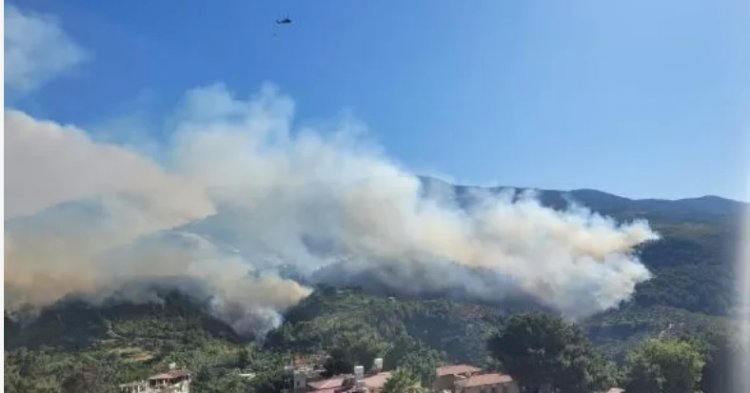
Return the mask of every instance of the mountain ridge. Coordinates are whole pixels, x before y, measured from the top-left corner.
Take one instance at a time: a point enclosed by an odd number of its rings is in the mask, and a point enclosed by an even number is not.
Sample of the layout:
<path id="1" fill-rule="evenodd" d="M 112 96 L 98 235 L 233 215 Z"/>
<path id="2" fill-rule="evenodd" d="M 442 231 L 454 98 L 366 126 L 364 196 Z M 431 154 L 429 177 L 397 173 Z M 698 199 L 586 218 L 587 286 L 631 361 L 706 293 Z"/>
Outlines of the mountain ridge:
<path id="1" fill-rule="evenodd" d="M 548 194 L 571 195 L 583 197 L 587 199 L 596 197 L 622 201 L 623 202 L 646 203 L 656 202 L 657 203 L 676 203 L 680 204 L 705 203 L 721 204 L 725 206 L 749 206 L 750 202 L 720 196 L 712 194 L 708 194 L 697 196 L 674 198 L 633 198 L 624 196 L 614 193 L 593 188 L 558 189 L 544 188 L 529 186 L 495 185 L 476 185 L 456 183 L 433 177 L 425 176 L 418 176 L 423 185 L 436 182 L 446 186 L 450 186 L 455 188 L 460 191 L 471 190 L 483 190 L 497 192 L 509 190 L 524 191 L 528 190 L 537 192 L 543 195 Z"/>
<path id="2" fill-rule="evenodd" d="M 619 222 L 646 220 L 662 237 L 634 250 L 653 275 L 652 279 L 638 285 L 633 296 L 616 307 L 579 321 L 591 340 L 612 359 L 622 361 L 626 353 L 645 338 L 654 337 L 667 330 L 673 337 L 722 335 L 729 330 L 734 298 L 734 249 L 740 235 L 739 218 L 747 203 L 714 196 L 668 200 L 654 198 L 635 200 L 592 189 L 569 190 L 536 190 L 542 205 L 562 210 L 576 203 Z M 203 303 L 178 297 L 163 304 L 86 306 L 71 300 L 60 303 L 34 322 L 19 323 L 6 313 L 6 360 L 9 353 L 14 364 L 25 365 L 27 351 L 40 357 L 39 364 L 49 364 L 47 356 L 67 362 L 71 358 L 115 359 L 120 382 L 141 378 L 175 361 L 197 371 L 207 367 L 233 367 L 248 344 L 225 324 L 210 316 Z M 289 309 L 284 322 L 253 349 L 251 358 L 270 359 L 268 371 L 280 369 L 282 356 L 287 351 L 310 352 L 335 350 L 337 341 L 364 336 L 450 361 L 482 363 L 487 355 L 483 347 L 485 336 L 501 325 L 508 312 L 528 311 L 527 303 L 519 302 L 503 309 L 502 305 L 474 302 L 442 292 L 425 297 L 405 296 L 401 293 L 372 293 L 363 288 L 342 288 L 318 285 L 312 296 Z M 421 177 L 425 191 L 447 192 L 461 203 L 471 203 L 472 194 L 524 190 L 516 187 L 480 187 L 456 185 Z M 364 349 L 384 350 L 378 346 Z M 371 274 L 363 276 L 373 282 Z"/>

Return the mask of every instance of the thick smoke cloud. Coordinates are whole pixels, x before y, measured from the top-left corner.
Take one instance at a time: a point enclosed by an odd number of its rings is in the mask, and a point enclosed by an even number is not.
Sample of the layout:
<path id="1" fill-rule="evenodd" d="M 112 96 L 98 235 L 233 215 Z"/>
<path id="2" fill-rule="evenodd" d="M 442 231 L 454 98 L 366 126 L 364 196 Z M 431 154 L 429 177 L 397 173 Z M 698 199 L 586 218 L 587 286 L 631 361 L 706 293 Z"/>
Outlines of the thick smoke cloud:
<path id="1" fill-rule="evenodd" d="M 115 145 L 99 143 L 91 140 L 85 132 L 74 127 L 64 127 L 52 122 L 37 120 L 19 111 L 7 110 L 5 117 L 6 160 L 11 165 L 6 174 L 6 216 L 12 217 L 31 214 L 63 202 L 112 195 L 125 195 L 143 201 L 143 225 L 154 225 L 154 229 L 179 225 L 213 213 L 213 204 L 201 186 L 169 173 L 153 160 Z"/>
<path id="2" fill-rule="evenodd" d="M 26 304 L 45 305 L 72 293 L 87 294 L 88 298 L 103 297 L 116 293 L 125 298 L 121 289 L 128 281 L 160 278 L 167 280 L 180 276 L 195 278 L 213 295 L 213 312 L 242 331 L 267 327 L 247 325 L 253 310 L 282 310 L 308 294 L 309 290 L 294 282 L 276 277 L 251 277 L 253 266 L 215 247 L 198 236 L 177 231 L 168 236 L 160 234 L 215 213 L 215 206 L 202 186 L 181 176 L 169 173 L 153 160 L 117 146 L 94 142 L 81 130 L 36 120 L 18 111 L 7 111 L 5 119 L 6 165 L 6 218 L 6 296 L 6 306 L 16 308 Z M 128 298 L 133 301 L 149 301 L 154 299 L 131 289 Z"/>
<path id="3" fill-rule="evenodd" d="M 280 265 L 291 265 L 309 275 L 336 264 L 340 275 L 371 273 L 373 280 L 418 293 L 460 288 L 472 297 L 496 301 L 520 292 L 575 318 L 608 308 L 631 296 L 636 284 L 649 278 L 649 273 L 634 254 L 635 246 L 658 237 L 644 221 L 621 225 L 577 206 L 561 212 L 541 206 L 531 193 L 510 190 L 500 194 L 476 192 L 470 206 L 459 206 L 451 187 L 425 187 L 425 182 L 385 157 L 378 148 L 362 140 L 363 126 L 347 118 L 321 129 L 293 126 L 294 102 L 268 85 L 248 100 L 238 99 L 219 84 L 189 91 L 169 122 L 172 137 L 160 158 L 161 164 L 117 146 L 95 143 L 78 130 L 36 120 L 15 111 L 6 116 L 6 151 L 20 149 L 7 157 L 6 170 L 11 179 L 6 189 L 7 211 L 18 217 L 7 223 L 6 282 L 19 301 L 43 304 L 70 292 L 112 292 L 128 280 L 186 275 L 200 280 L 214 293 L 213 312 L 241 330 L 278 323 L 278 312 L 309 294 L 309 289 L 272 273 Z"/>

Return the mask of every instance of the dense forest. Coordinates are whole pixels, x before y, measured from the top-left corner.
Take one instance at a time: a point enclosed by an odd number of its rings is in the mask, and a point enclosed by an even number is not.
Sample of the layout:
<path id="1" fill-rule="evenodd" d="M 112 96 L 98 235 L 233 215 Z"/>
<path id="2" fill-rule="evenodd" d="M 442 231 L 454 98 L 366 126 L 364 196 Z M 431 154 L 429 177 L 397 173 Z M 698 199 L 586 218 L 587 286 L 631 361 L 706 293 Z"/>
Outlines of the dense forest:
<path id="1" fill-rule="evenodd" d="M 237 336 L 229 327 L 207 314 L 204 309 L 179 293 L 165 294 L 163 304 L 93 306 L 73 301 L 58 304 L 22 326 L 6 317 L 5 389 L 10 392 L 114 392 L 118 383 L 142 379 L 175 363 L 195 372 L 195 392 L 276 392 L 289 384 L 281 370 L 294 359 L 305 358 L 318 361 L 330 375 L 351 371 L 355 363 L 369 367 L 374 357 L 383 357 L 385 369 L 409 369 L 427 384 L 437 365 L 454 362 L 469 362 L 487 369 L 507 371 L 512 362 L 493 354 L 492 337 L 519 314 L 503 315 L 494 307 L 443 300 L 400 299 L 367 294 L 358 289 L 321 286 L 308 298 L 287 312 L 286 321 L 261 341 Z M 723 328 L 722 321 L 714 317 L 693 318 L 696 314 L 656 312 L 658 319 L 640 311 L 633 314 L 611 312 L 583 325 L 573 324 L 573 336 L 586 351 L 577 356 L 591 362 L 598 378 L 612 384 L 625 382 L 624 373 L 630 367 L 625 355 L 634 356 L 645 338 L 661 336 L 656 332 L 662 322 L 679 321 L 692 329 L 691 334 L 672 332 L 662 339 L 689 344 L 692 351 L 700 355 L 700 374 L 704 382 L 716 381 L 705 392 L 724 392 L 715 384 L 725 381 L 726 363 L 733 347 L 717 327 Z M 256 374 L 252 380 L 243 379 L 239 372 Z M 562 319 L 550 316 L 558 324 L 565 324 Z M 518 343 L 520 339 L 514 338 L 506 342 Z M 600 345 L 591 344 L 587 336 Z"/>
<path id="2" fill-rule="evenodd" d="M 407 368 L 426 381 L 437 363 L 468 362 L 490 369 L 508 370 L 513 363 L 505 352 L 489 345 L 520 310 L 452 298 L 400 296 L 396 294 L 373 293 L 355 283 L 347 287 L 317 284 L 312 295 L 287 311 L 283 323 L 264 337 L 240 337 L 227 325 L 211 316 L 203 306 L 176 292 L 164 293 L 159 304 L 107 304 L 95 306 L 72 298 L 63 300 L 33 315 L 5 314 L 5 391 L 24 393 L 47 392 L 116 392 L 116 384 L 141 379 L 174 363 L 194 372 L 193 392 L 279 391 L 286 383 L 282 370 L 295 357 L 319 359 L 330 374 L 349 370 L 353 364 L 371 362 L 374 357 L 383 356 L 386 369 Z M 713 197 L 674 201 L 632 200 L 590 190 L 568 192 L 540 191 L 540 199 L 547 205 L 560 208 L 572 200 L 621 221 L 646 219 L 663 237 L 637 251 L 654 278 L 638 286 L 634 297 L 616 308 L 576 322 L 570 337 L 580 341 L 586 358 L 602 359 L 600 363 L 590 365 L 590 370 L 608 370 L 602 380 L 639 387 L 634 376 L 662 352 L 684 357 L 698 377 L 696 384 L 706 392 L 725 392 L 722 375 L 732 350 L 728 317 L 732 311 L 734 246 L 739 238 L 740 203 Z M 455 191 L 470 203 L 468 190 L 458 186 Z M 240 376 L 239 371 L 256 374 L 251 380 Z M 669 345 L 647 341 L 656 337 Z"/>

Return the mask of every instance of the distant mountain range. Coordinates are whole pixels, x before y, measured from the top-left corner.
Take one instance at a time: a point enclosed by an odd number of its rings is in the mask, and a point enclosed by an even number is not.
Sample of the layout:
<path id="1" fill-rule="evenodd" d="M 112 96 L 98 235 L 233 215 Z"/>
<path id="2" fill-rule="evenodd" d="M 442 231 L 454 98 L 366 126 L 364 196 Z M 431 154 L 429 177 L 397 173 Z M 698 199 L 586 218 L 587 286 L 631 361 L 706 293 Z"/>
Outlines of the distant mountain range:
<path id="1" fill-rule="evenodd" d="M 421 177 L 424 186 L 428 189 L 442 187 L 452 189 L 459 200 L 469 204 L 473 193 L 480 191 L 498 193 L 509 190 L 532 190 L 536 192 L 540 201 L 546 206 L 557 208 L 563 208 L 573 202 L 605 215 L 608 215 L 620 220 L 635 219 L 676 222 L 718 222 L 736 224 L 741 212 L 749 207 L 748 203 L 711 195 L 694 198 L 674 199 L 632 199 L 593 189 L 577 189 L 568 191 L 506 186 L 497 186 L 491 187 L 456 185 L 437 179 L 429 177 Z"/>

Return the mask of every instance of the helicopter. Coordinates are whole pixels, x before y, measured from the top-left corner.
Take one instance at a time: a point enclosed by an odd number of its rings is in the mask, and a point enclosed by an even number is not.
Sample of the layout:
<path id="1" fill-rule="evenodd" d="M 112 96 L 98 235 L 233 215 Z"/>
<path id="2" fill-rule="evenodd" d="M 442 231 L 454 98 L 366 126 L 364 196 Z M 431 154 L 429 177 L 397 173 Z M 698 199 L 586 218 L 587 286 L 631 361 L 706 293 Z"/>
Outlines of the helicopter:
<path id="1" fill-rule="evenodd" d="M 292 22 L 292 21 L 289 17 L 285 17 L 276 20 L 276 24 L 280 25 L 287 24 L 291 24 Z"/>

